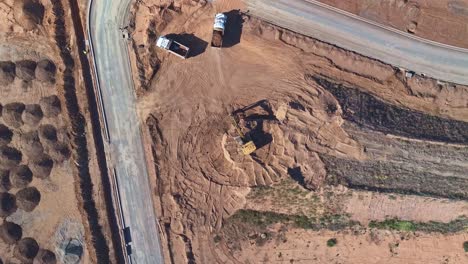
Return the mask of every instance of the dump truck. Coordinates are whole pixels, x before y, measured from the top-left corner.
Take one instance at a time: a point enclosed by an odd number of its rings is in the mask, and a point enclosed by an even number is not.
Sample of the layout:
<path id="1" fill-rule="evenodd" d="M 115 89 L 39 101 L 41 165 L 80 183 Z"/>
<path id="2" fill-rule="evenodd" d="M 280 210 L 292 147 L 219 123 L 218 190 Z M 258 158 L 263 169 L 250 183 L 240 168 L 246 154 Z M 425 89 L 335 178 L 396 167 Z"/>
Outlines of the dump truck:
<path id="1" fill-rule="evenodd" d="M 212 38 L 211 42 L 211 46 L 217 48 L 221 48 L 223 43 L 223 39 L 225 30 L 225 26 L 227 21 L 227 16 L 223 13 L 219 13 L 217 14 L 216 14 L 214 22 Z"/>
<path id="2" fill-rule="evenodd" d="M 174 40 L 170 39 L 165 36 L 160 36 L 157 40 L 157 41 L 156 45 L 161 48 L 166 50 L 175 55 L 180 57 L 184 59 L 187 58 L 189 52 L 189 48 L 186 46 L 181 44 Z"/>

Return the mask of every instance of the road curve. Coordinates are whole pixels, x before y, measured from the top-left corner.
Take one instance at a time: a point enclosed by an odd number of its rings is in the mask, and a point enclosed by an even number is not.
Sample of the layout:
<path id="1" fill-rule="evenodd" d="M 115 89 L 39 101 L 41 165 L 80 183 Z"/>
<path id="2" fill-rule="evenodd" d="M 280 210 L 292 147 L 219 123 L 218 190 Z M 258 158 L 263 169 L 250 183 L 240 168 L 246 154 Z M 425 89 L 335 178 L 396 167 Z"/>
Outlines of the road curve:
<path id="1" fill-rule="evenodd" d="M 381 61 L 389 64 L 407 69 L 444 81 L 468 85 L 468 49 L 459 48 L 423 39 L 410 34 L 393 29 L 362 18 L 336 8 L 331 7 L 313 0 L 245 0 L 248 11 L 253 15 L 273 24 L 301 34 L 313 37 L 329 43 Z"/>
<path id="2" fill-rule="evenodd" d="M 88 19 L 90 42 L 95 64 L 98 86 L 102 95 L 104 118 L 108 125 L 104 134 L 109 136 L 111 163 L 116 174 L 121 201 L 121 207 L 125 226 L 130 227 L 131 241 L 131 263 L 144 264 L 154 264 L 163 263 L 156 215 L 153 207 L 152 194 L 150 187 L 142 138 L 140 128 L 141 124 L 136 113 L 136 96 L 134 90 L 127 47 L 127 42 L 123 38 L 119 28 L 125 25 L 131 0 L 100 0 L 91 2 Z"/>

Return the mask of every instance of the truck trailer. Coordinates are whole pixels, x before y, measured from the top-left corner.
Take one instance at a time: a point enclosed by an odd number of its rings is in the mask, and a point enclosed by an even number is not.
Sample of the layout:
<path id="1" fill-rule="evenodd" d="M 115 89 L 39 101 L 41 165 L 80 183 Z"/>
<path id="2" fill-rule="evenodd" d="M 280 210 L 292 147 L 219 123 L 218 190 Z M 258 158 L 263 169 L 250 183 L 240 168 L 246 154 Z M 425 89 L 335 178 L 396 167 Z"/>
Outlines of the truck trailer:
<path id="1" fill-rule="evenodd" d="M 227 20 L 227 16 L 223 13 L 219 13 L 217 14 L 216 14 L 214 22 L 212 38 L 211 42 L 211 46 L 217 48 L 221 48 L 223 43 L 223 39 Z"/>
<path id="2" fill-rule="evenodd" d="M 168 51 L 171 53 L 184 59 L 187 58 L 189 52 L 189 48 L 186 46 L 179 43 L 174 40 L 170 39 L 165 36 L 160 36 L 157 40 L 157 41 L 156 45 L 159 47 Z"/>

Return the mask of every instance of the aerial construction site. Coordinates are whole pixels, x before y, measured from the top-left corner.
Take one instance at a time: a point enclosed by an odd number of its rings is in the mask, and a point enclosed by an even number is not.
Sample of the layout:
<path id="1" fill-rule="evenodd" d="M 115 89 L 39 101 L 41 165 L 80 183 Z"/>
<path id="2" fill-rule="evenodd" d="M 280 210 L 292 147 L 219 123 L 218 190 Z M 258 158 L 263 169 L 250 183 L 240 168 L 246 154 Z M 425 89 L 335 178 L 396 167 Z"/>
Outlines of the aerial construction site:
<path id="1" fill-rule="evenodd" d="M 460 0 L 305 1 L 301 0 L 150 0 L 128 1 L 0 0 L 0 92 L 0 263 L 355 263 L 468 263 L 468 83 L 463 66 L 468 57 L 468 2 Z M 356 21 L 370 24 L 376 31 L 350 26 L 324 32 L 317 26 L 329 16 L 334 21 Z M 426 45 L 415 53 L 406 43 L 377 43 L 390 34 Z M 432 46 L 461 55 L 451 60 L 438 53 L 424 54 Z M 401 46 L 406 48 L 392 54 L 379 51 Z M 430 65 L 420 58 L 440 57 Z M 349 40 L 349 46 L 340 44 L 340 38 Z"/>

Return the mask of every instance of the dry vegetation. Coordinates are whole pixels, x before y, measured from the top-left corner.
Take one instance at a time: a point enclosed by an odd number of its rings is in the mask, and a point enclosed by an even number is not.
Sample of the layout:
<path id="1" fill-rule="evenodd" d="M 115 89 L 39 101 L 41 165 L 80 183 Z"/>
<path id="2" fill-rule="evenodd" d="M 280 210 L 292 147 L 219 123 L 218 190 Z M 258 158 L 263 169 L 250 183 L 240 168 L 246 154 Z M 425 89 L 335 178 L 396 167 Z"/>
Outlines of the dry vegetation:
<path id="1" fill-rule="evenodd" d="M 149 129 L 144 133 L 151 139 L 151 147 L 148 151 L 154 162 L 152 181 L 167 260 L 176 263 L 363 263 L 370 259 L 391 263 L 465 263 L 468 257 L 463 251 L 463 242 L 467 240 L 468 220 L 463 217 L 467 207 L 466 143 L 468 87 L 442 83 L 419 76 L 409 79 L 399 70 L 391 66 L 270 25 L 236 11 L 243 5 L 236 1 L 217 1 L 213 5 L 200 1 L 146 1 L 132 8 L 137 15 L 133 19 L 133 64 L 139 97 L 139 113 Z M 242 123 L 258 147 L 254 155 L 242 156 L 233 138 L 235 131 L 228 118 L 227 109 L 239 109 L 250 106 L 244 113 L 246 122 Z M 225 47 L 220 50 L 209 48 L 213 15 L 221 10 L 228 13 Z M 157 36 L 169 34 L 192 49 L 189 59 L 182 60 L 154 46 Z M 412 215 L 407 210 L 428 208 Z"/>

